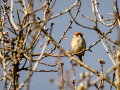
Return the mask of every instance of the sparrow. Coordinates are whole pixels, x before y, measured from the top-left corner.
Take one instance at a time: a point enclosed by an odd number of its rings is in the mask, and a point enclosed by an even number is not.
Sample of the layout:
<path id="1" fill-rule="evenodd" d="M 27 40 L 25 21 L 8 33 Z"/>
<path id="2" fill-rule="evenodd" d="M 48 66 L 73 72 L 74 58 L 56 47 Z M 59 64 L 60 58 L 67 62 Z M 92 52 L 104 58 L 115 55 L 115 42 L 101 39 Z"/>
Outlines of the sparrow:
<path id="1" fill-rule="evenodd" d="M 86 42 L 84 38 L 83 39 L 83 34 L 80 32 L 75 32 L 71 41 L 71 46 L 72 50 L 76 55 L 79 59 L 81 62 L 82 60 L 82 55 L 83 57 L 85 52 L 78 54 L 78 52 L 79 52 L 86 49 Z M 81 65 L 80 64 L 80 66 L 81 66 Z"/>

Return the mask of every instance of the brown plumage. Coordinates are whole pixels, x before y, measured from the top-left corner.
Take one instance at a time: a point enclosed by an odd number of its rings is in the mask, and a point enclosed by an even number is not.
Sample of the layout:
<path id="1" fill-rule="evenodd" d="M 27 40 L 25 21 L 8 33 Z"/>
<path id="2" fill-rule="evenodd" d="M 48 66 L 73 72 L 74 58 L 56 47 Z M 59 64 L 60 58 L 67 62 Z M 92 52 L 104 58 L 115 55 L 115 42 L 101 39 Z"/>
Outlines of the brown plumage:
<path id="1" fill-rule="evenodd" d="M 78 55 L 79 60 L 82 61 L 82 56 L 84 56 L 84 52 L 80 54 L 76 54 L 79 52 L 83 50 L 84 49 L 86 49 L 86 43 L 84 37 L 83 39 L 83 34 L 81 32 L 77 32 L 75 33 L 74 34 L 73 39 L 71 41 L 71 46 L 72 50 L 76 55 L 77 57 Z"/>

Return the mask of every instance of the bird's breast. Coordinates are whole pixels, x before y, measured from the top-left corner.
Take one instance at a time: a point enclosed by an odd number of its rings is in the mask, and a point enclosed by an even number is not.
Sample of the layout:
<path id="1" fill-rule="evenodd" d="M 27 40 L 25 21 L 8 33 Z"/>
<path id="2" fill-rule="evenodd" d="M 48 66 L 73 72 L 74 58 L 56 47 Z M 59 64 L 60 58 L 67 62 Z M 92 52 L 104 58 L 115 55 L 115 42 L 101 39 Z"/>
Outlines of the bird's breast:
<path id="1" fill-rule="evenodd" d="M 84 44 L 85 43 L 83 39 L 84 38 L 74 37 L 71 42 L 72 51 L 75 53 L 82 51 L 85 47 Z"/>

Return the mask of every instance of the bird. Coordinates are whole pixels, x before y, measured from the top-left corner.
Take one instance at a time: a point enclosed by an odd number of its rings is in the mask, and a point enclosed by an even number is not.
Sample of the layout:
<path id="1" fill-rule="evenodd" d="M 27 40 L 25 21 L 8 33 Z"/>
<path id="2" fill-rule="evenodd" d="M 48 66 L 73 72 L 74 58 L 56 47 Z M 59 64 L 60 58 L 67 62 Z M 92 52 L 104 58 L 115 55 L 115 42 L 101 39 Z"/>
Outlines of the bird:
<path id="1" fill-rule="evenodd" d="M 83 33 L 79 32 L 75 32 L 71 41 L 71 44 L 72 52 L 76 54 L 76 56 L 80 59 L 78 60 L 82 61 L 82 55 L 83 57 L 85 52 L 79 53 L 78 55 L 78 51 L 79 52 L 86 49 L 86 42 L 84 38 L 83 37 Z M 80 66 L 81 68 L 81 65 Z"/>

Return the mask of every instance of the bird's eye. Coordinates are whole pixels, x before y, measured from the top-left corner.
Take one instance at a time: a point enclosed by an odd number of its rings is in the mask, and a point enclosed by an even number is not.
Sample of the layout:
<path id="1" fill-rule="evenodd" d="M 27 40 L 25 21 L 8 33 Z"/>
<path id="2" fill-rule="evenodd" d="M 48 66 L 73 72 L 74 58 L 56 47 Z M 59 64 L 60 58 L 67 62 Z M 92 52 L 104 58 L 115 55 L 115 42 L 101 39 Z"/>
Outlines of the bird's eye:
<path id="1" fill-rule="evenodd" d="M 77 37 L 81 37 L 79 34 Z"/>
<path id="2" fill-rule="evenodd" d="M 82 37 L 80 35 L 76 35 L 76 37 Z"/>

